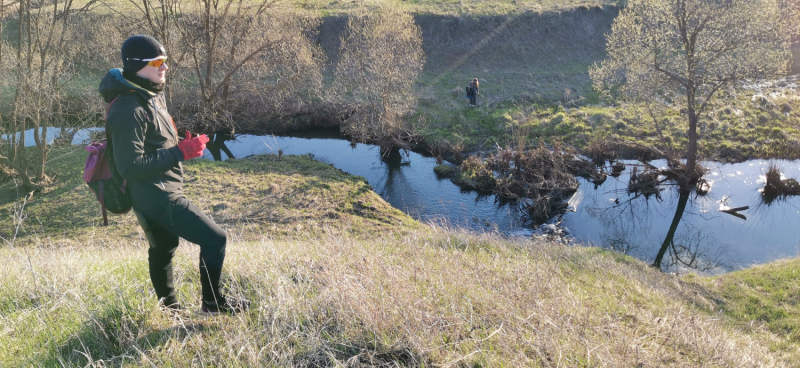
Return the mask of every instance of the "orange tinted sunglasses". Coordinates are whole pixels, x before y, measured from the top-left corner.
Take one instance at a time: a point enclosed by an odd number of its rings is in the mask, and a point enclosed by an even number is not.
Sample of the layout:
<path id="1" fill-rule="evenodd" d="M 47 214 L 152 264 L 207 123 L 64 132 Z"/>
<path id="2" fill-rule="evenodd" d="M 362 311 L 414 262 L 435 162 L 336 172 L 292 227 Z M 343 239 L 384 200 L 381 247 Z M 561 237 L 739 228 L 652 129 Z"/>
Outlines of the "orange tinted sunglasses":
<path id="1" fill-rule="evenodd" d="M 160 57 L 149 59 L 128 58 L 129 60 L 146 61 L 148 65 L 156 68 L 160 68 L 160 66 L 166 62 L 167 57 L 165 56 L 158 56 Z"/>

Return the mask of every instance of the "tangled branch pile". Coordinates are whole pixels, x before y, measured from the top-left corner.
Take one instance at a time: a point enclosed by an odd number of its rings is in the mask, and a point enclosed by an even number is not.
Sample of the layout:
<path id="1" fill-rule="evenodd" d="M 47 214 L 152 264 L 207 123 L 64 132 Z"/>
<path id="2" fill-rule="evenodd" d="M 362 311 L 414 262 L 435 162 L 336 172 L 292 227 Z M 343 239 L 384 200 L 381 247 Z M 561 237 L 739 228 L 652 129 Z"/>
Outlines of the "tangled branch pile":
<path id="1" fill-rule="evenodd" d="M 578 157 L 572 149 L 557 143 L 549 148 L 541 141 L 537 147 L 514 149 L 510 147 L 500 149 L 484 158 L 474 155 L 467 158 L 460 166 L 460 171 L 453 180 L 460 186 L 485 191 L 491 191 L 503 198 L 515 201 L 522 212 L 525 220 L 534 221 L 541 221 L 550 217 L 563 206 L 564 202 L 577 191 L 579 184 L 575 176 L 592 171 L 587 169 L 591 167 L 590 163 Z"/>

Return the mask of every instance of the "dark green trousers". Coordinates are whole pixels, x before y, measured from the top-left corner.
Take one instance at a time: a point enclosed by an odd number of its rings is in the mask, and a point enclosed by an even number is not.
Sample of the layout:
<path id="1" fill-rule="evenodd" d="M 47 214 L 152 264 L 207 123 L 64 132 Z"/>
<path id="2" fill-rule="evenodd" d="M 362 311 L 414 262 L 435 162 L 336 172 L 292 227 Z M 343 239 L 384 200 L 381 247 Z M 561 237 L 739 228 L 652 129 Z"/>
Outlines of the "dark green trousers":
<path id="1" fill-rule="evenodd" d="M 213 301 L 220 297 L 220 280 L 225 254 L 227 238 L 225 231 L 185 197 L 181 196 L 153 209 L 134 210 L 150 244 L 148 261 L 151 280 L 158 299 L 164 299 L 164 305 L 177 303 L 174 286 L 172 258 L 181 238 L 200 246 L 199 268 L 203 300 Z"/>

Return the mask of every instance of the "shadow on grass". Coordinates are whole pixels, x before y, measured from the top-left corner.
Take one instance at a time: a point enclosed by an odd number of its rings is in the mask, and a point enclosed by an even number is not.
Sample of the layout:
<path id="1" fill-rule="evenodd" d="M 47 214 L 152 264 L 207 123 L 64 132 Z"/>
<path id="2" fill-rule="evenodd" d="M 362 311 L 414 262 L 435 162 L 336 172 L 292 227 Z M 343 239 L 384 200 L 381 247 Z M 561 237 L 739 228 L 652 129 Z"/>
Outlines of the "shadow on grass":
<path id="1" fill-rule="evenodd" d="M 93 366 L 102 361 L 101 366 L 122 366 L 141 363 L 141 352 L 155 350 L 173 340 L 183 340 L 193 334 L 204 333 L 217 329 L 216 327 L 200 323 L 184 324 L 182 319 L 176 316 L 174 322 L 179 325 L 164 329 L 156 329 L 151 326 L 152 314 L 162 312 L 151 310 L 143 310 L 135 305 L 111 305 L 89 317 L 78 332 L 57 346 L 53 346 L 47 354 L 36 361 L 42 366 Z"/>
<path id="2" fill-rule="evenodd" d="M 373 344 L 352 344 L 331 342 L 331 343 L 295 356 L 293 365 L 308 367 L 327 367 L 343 365 L 350 367 L 419 367 L 432 366 L 431 360 L 407 347 L 390 346 L 381 346 Z"/>

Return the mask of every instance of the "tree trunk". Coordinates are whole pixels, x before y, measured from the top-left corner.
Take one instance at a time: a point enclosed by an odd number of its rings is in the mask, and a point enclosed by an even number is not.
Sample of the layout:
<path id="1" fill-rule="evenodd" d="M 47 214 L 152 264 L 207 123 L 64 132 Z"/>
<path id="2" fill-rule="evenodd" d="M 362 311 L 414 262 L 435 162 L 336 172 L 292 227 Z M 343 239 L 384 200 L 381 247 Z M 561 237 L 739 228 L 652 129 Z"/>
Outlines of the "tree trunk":
<path id="1" fill-rule="evenodd" d="M 697 158 L 698 143 L 697 126 L 698 119 L 695 104 L 694 91 L 690 91 L 688 94 L 688 102 L 687 109 L 688 111 L 689 125 L 687 133 L 689 141 L 686 166 L 685 171 L 685 178 L 680 184 L 682 190 L 688 190 L 696 179 L 695 176 L 695 169 Z"/>
<path id="2" fill-rule="evenodd" d="M 43 124 L 42 129 L 42 140 L 41 145 L 38 146 L 38 150 L 40 154 L 40 159 L 37 166 L 36 181 L 41 182 L 46 178 L 45 169 L 49 148 L 47 144 L 47 126 Z"/>

